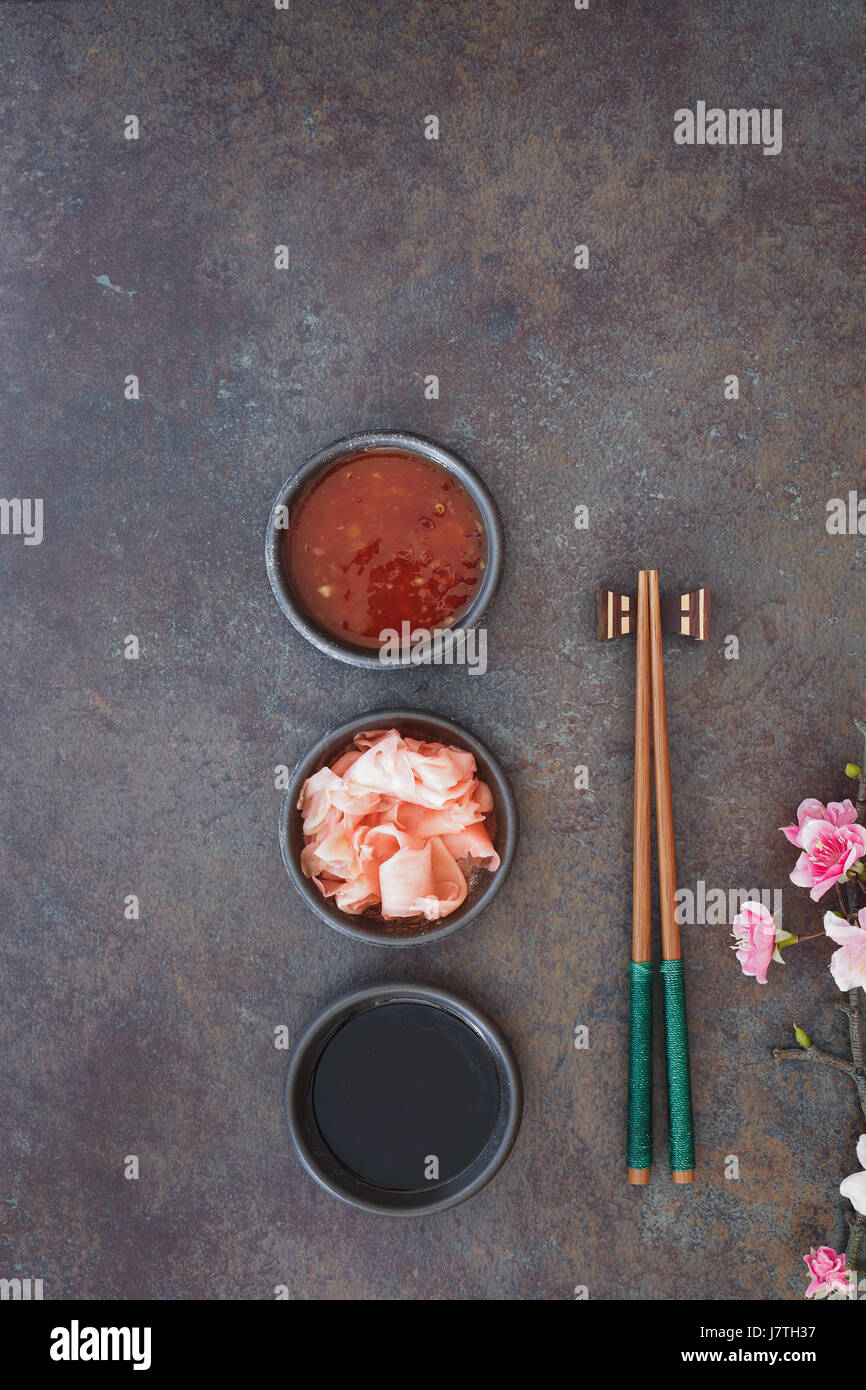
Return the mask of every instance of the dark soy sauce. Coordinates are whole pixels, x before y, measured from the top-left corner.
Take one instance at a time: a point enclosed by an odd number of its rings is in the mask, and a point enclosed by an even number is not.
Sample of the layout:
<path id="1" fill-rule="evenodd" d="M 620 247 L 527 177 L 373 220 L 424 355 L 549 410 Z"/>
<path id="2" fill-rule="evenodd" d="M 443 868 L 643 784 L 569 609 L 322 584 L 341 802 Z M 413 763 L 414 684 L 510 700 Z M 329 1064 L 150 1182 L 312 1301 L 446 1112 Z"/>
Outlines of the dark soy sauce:
<path id="1" fill-rule="evenodd" d="M 408 1192 L 422 1190 L 450 1180 L 468 1167 L 480 1155 L 494 1130 L 500 1107 L 500 1088 L 495 1060 L 483 1039 L 457 1016 L 439 1007 L 412 1001 L 376 1005 L 348 1019 L 326 1043 L 313 1078 L 313 1106 L 319 1131 L 335 1157 L 356 1176 L 377 1188 Z M 433 1157 L 438 1160 L 438 1178 L 427 1178 Z"/>

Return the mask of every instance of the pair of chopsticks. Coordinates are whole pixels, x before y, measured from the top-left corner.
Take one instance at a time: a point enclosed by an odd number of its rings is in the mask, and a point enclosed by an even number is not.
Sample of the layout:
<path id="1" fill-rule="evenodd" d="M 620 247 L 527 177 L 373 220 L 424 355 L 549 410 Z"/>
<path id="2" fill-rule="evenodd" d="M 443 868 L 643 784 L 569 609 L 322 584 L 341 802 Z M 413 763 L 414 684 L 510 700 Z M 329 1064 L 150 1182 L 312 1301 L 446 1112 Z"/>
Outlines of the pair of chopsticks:
<path id="1" fill-rule="evenodd" d="M 662 616 L 657 570 L 641 570 L 638 579 L 636 641 L 635 769 L 632 954 L 630 970 L 630 1033 L 627 1154 L 629 1184 L 645 1185 L 649 1180 L 652 1157 L 652 982 L 651 907 L 651 744 L 654 764 L 662 959 L 660 968 L 663 979 L 671 1169 L 675 1183 L 692 1183 L 695 1164 L 687 1029 L 679 926 L 676 916 L 676 867 L 662 636 Z M 703 608 L 700 637 L 703 641 Z"/>

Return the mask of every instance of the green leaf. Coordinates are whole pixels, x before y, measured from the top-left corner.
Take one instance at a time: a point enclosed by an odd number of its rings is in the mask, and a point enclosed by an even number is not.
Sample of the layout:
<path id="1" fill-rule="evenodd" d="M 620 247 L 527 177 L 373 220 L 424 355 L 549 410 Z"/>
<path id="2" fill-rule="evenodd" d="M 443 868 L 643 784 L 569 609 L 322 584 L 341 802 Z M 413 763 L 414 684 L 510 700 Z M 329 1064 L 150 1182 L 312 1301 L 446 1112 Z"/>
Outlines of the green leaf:
<path id="1" fill-rule="evenodd" d="M 861 774 L 861 769 L 857 764 L 848 762 L 845 767 L 845 775 L 850 778 L 859 778 Z"/>
<path id="2" fill-rule="evenodd" d="M 799 1046 L 803 1049 L 808 1049 L 811 1045 L 811 1040 L 808 1034 L 800 1026 L 795 1026 L 794 1031 L 796 1040 Z"/>

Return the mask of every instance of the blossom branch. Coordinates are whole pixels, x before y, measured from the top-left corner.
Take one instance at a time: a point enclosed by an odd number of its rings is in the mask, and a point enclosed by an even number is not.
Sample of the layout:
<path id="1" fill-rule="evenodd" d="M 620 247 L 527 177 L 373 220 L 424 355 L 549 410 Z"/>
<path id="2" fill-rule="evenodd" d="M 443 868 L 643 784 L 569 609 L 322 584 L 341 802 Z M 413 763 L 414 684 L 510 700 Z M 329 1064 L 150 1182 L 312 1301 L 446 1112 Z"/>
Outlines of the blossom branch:
<path id="1" fill-rule="evenodd" d="M 841 883 L 837 882 L 835 886 L 837 896 L 840 907 L 841 914 L 848 922 L 856 913 L 856 905 L 852 905 L 853 892 L 853 888 L 850 882 L 846 885 L 846 893 L 843 894 Z"/>
<path id="2" fill-rule="evenodd" d="M 864 756 L 859 775 L 857 800 L 856 807 L 858 820 L 862 821 L 866 807 L 866 722 L 855 718 L 854 725 L 863 738 L 864 742 Z"/>
<path id="3" fill-rule="evenodd" d="M 848 1240 L 845 1254 L 846 1258 L 846 1269 L 855 1272 L 855 1278 L 858 1271 L 857 1261 L 861 1242 L 866 1234 L 866 1217 L 859 1213 L 848 1212 L 846 1216 L 849 1232 Z"/>
<path id="4" fill-rule="evenodd" d="M 863 1112 L 866 1117 L 866 1068 L 864 1064 L 864 1048 L 860 1007 L 859 989 L 855 987 L 847 991 L 847 1002 L 839 1002 L 835 1005 L 848 1019 L 851 1050 L 855 1082 L 857 1086 Z M 860 767 L 856 805 L 857 819 L 862 823 L 866 814 L 866 722 L 855 718 L 854 723 L 864 742 L 863 758 Z M 856 912 L 856 887 L 849 881 L 847 888 L 848 904 L 852 913 Z"/>
<path id="5" fill-rule="evenodd" d="M 859 990 L 855 987 L 848 991 L 847 1002 L 839 1002 L 835 1005 L 848 1018 L 851 1050 L 856 1082 L 864 1114 L 866 1117 L 866 1069 L 864 1065 L 864 1048 L 860 1007 Z M 859 1250 L 866 1230 L 866 1218 L 861 1212 L 848 1212 L 846 1216 L 849 1232 L 846 1250 L 846 1267 L 857 1278 Z M 866 817 L 866 722 L 855 719 L 855 727 L 864 739 L 864 755 L 860 765 L 856 806 L 857 819 L 862 823 Z M 853 884 L 849 884 L 848 891 L 849 905 L 854 908 L 857 888 L 866 893 L 863 881 L 858 876 Z"/>
<path id="6" fill-rule="evenodd" d="M 863 946 L 866 933 L 866 909 L 858 909 L 859 895 L 866 894 L 866 720 L 853 720 L 864 742 L 861 765 L 847 764 L 845 775 L 858 778 L 856 807 L 849 800 L 825 805 L 812 797 L 801 802 L 797 810 L 797 825 L 782 827 L 787 839 L 802 851 L 790 878 L 796 885 L 809 887 L 816 902 L 833 885 L 840 907 L 824 914 L 824 934 L 840 946 L 830 961 L 830 971 L 843 996 L 834 1006 L 847 1017 L 850 1046 L 850 1060 L 817 1047 L 803 1028 L 794 1026 L 797 1047 L 773 1049 L 774 1062 L 805 1061 L 840 1072 L 854 1081 L 863 1115 L 866 1119 L 866 1048 L 861 1014 L 860 985 L 866 989 Z M 840 1190 L 855 1210 L 847 1212 L 848 1240 L 844 1256 L 825 1246 L 804 1257 L 812 1278 L 805 1297 L 838 1297 L 840 1273 L 852 1275 L 857 1297 L 858 1256 L 866 1234 L 866 1173 L 860 1172 L 845 1179 Z M 754 975 L 765 983 L 769 959 L 780 959 L 777 946 L 791 943 L 791 937 L 781 941 L 768 922 L 755 922 L 743 911 L 733 922 L 739 947 L 737 954 L 745 974 Z M 862 1135 L 856 1146 L 861 1168 L 866 1170 L 866 1135 Z M 747 904 L 753 915 L 761 916 L 759 904 Z M 756 934 L 762 925 L 761 941 Z"/>
<path id="7" fill-rule="evenodd" d="M 853 1062 L 856 1069 L 864 1071 L 864 1049 L 862 1033 L 862 1025 L 858 993 L 857 989 L 848 990 L 847 1002 L 837 1002 L 835 1007 L 848 1017 Z"/>
<path id="8" fill-rule="evenodd" d="M 866 1074 L 863 1067 L 854 1062 L 849 1062 L 811 1044 L 807 1047 L 781 1048 L 774 1049 L 773 1056 L 777 1064 L 785 1061 L 808 1060 L 841 1071 L 853 1080 L 857 1088 L 864 1115 L 866 1118 Z"/>

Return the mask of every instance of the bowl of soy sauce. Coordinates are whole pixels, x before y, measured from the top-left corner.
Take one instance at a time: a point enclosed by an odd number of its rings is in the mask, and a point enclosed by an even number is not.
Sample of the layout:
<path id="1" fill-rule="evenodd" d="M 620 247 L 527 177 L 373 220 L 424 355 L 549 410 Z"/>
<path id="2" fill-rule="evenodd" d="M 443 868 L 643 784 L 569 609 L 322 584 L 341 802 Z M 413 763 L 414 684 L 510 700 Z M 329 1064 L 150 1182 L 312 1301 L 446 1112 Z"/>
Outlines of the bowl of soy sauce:
<path id="1" fill-rule="evenodd" d="M 341 997 L 322 1011 L 299 1039 L 288 1066 L 285 1085 L 285 1113 L 291 1139 L 306 1171 L 329 1193 L 356 1208 L 388 1216 L 419 1216 L 450 1208 L 470 1198 L 490 1181 L 506 1161 L 516 1138 L 522 1114 L 522 1087 L 518 1068 L 508 1042 L 496 1026 L 472 1005 L 451 992 L 431 986 L 397 982 L 368 986 Z"/>

